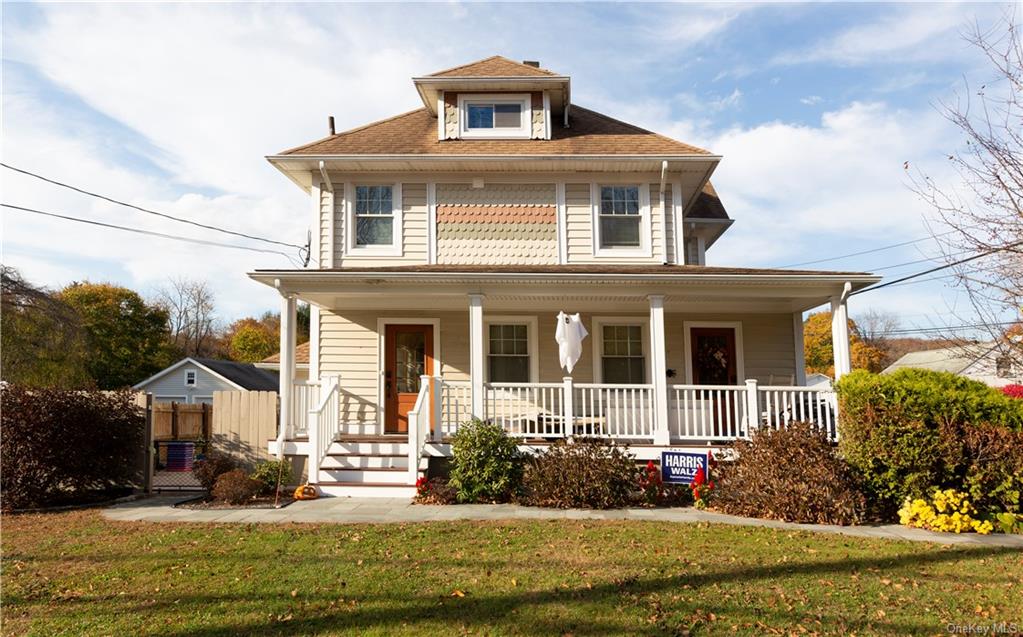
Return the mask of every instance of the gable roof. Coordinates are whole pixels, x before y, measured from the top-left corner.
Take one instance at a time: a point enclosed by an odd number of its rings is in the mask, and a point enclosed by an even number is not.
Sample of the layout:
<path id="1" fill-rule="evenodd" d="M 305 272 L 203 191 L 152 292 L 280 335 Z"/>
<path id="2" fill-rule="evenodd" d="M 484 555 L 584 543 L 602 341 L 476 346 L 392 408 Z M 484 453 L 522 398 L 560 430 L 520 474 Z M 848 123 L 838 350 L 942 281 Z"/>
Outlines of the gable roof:
<path id="1" fill-rule="evenodd" d="M 911 368 L 956 373 L 960 373 L 995 349 L 996 345 L 992 343 L 979 343 L 970 345 L 957 346 L 910 352 L 905 354 L 881 372 L 890 373 L 898 369 Z"/>
<path id="2" fill-rule="evenodd" d="M 686 214 L 686 219 L 714 219 L 727 220 L 729 217 L 715 189 L 710 181 L 707 181 L 690 209 Z"/>
<path id="3" fill-rule="evenodd" d="M 461 65 L 429 74 L 425 77 L 524 77 L 557 76 L 558 74 L 545 69 L 539 68 L 518 62 L 499 55 L 495 55 L 475 62 Z"/>
<path id="4" fill-rule="evenodd" d="M 310 361 L 310 342 L 306 341 L 296 346 L 295 351 L 295 361 L 296 365 L 308 365 Z M 261 364 L 274 364 L 279 365 L 280 361 L 280 351 L 274 354 L 265 358 L 261 362 Z"/>
<path id="5" fill-rule="evenodd" d="M 205 358 L 195 358 L 187 357 L 132 386 L 132 389 L 139 389 L 183 366 L 187 363 L 191 363 L 220 378 L 240 390 L 269 391 L 276 391 L 280 388 L 277 374 L 258 369 L 253 364 Z"/>
<path id="6" fill-rule="evenodd" d="M 425 107 L 337 134 L 279 153 L 286 156 L 357 155 L 530 155 L 544 156 L 567 155 L 697 155 L 712 156 L 709 151 L 672 139 L 582 107 L 573 105 L 568 129 L 557 123 L 553 126 L 551 140 L 510 139 L 506 140 L 474 139 L 470 140 L 454 139 L 439 141 L 437 137 L 437 120 Z"/>

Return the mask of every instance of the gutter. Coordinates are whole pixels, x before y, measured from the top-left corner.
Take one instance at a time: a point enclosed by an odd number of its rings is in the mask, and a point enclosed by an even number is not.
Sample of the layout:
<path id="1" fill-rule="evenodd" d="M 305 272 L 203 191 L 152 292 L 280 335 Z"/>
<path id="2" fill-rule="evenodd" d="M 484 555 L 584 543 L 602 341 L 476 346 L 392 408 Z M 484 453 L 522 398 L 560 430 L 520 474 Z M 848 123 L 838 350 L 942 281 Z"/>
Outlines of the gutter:
<path id="1" fill-rule="evenodd" d="M 690 154 L 676 155 L 654 154 L 635 155 L 615 154 L 519 154 L 497 155 L 433 154 L 364 154 L 342 155 L 303 155 L 299 154 L 277 155 L 268 155 L 264 158 L 271 163 L 299 160 L 304 161 L 391 161 L 398 160 L 409 161 L 430 159 L 458 161 L 471 160 L 479 161 L 542 160 L 599 159 L 604 161 L 627 160 L 655 160 L 659 159 L 674 161 L 709 161 L 718 162 L 722 159 L 722 155 L 704 154 Z"/>

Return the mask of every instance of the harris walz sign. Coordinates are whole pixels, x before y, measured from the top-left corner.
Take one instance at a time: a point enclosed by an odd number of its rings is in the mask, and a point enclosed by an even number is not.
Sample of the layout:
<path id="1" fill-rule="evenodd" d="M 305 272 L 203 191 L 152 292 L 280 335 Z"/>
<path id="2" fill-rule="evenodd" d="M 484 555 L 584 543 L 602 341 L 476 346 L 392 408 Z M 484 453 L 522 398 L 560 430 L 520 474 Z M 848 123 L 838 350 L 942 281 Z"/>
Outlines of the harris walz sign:
<path id="1" fill-rule="evenodd" d="M 662 451 L 660 464 L 663 482 L 675 484 L 691 484 L 698 472 L 702 469 L 704 476 L 709 477 L 708 458 L 707 453 L 695 453 L 675 451 Z"/>

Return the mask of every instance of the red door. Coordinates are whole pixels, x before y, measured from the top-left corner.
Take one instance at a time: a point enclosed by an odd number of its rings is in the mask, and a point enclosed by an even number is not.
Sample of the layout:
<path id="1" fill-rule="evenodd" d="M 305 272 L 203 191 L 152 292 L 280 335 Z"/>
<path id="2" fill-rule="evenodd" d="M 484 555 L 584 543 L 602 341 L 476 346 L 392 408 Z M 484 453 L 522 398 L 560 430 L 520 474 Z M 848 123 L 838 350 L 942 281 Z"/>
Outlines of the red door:
<path id="1" fill-rule="evenodd" d="M 384 371 L 385 433 L 403 433 L 408 431 L 408 412 L 413 408 L 421 387 L 421 375 L 433 375 L 433 325 L 418 325 L 390 324 L 385 327 L 385 366 Z"/>
<path id="2" fill-rule="evenodd" d="M 707 328 L 691 328 L 691 356 L 692 382 L 696 385 L 723 385 L 734 386 L 738 384 L 735 336 L 735 330 L 731 328 Z M 709 401 L 713 435 L 719 437 L 737 433 L 739 426 L 736 405 L 737 394 L 730 392 L 722 396 L 714 395 Z"/>

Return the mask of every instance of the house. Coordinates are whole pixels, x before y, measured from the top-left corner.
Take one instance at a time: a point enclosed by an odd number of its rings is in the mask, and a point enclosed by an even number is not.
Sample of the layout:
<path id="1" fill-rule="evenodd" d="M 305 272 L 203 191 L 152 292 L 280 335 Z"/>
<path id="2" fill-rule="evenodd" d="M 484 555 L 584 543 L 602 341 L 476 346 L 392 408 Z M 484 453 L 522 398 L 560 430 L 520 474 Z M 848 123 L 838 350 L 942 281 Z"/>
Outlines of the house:
<path id="1" fill-rule="evenodd" d="M 174 402 L 190 404 L 213 404 L 213 391 L 253 390 L 258 391 L 278 391 L 280 382 L 277 374 L 257 368 L 251 364 L 204 358 L 189 358 L 183 359 L 133 386 L 134 390 L 152 394 L 154 402 Z"/>
<path id="2" fill-rule="evenodd" d="M 706 266 L 706 253 L 733 223 L 710 179 L 723 157 L 574 104 L 570 76 L 497 56 L 412 79 L 422 108 L 335 134 L 273 155 L 267 160 L 308 195 L 313 257 L 307 269 L 255 270 L 248 275 L 281 295 L 281 425 L 270 451 L 306 457 L 310 480 L 328 495 L 407 495 L 429 461 L 450 454 L 449 438 L 471 416 L 498 422 L 530 449 L 567 436 L 603 436 L 629 445 L 639 458 L 658 458 L 663 449 L 705 449 L 746 436 L 755 427 L 809 419 L 834 435 L 836 413 L 830 388 L 805 388 L 801 313 L 828 302 L 834 312 L 835 367 L 839 375 L 850 370 L 846 300 L 850 292 L 880 280 L 866 273 Z M 560 368 L 555 318 L 561 312 L 579 315 L 589 335 L 571 375 Z M 311 304 L 308 383 L 296 383 L 295 301 Z"/>
<path id="3" fill-rule="evenodd" d="M 1013 357 L 1005 355 L 1004 347 L 992 342 L 986 342 L 906 353 L 881 372 L 887 374 L 899 369 L 912 368 L 948 372 L 982 382 L 993 387 L 1002 387 L 1006 385 L 1023 383 L 1023 368 L 1016 364 Z"/>
<path id="4" fill-rule="evenodd" d="M 309 378 L 309 359 L 310 343 L 307 341 L 297 345 L 294 353 L 295 381 L 307 381 Z M 280 353 L 276 353 L 254 364 L 256 368 L 270 371 L 278 373 L 280 368 Z"/>

